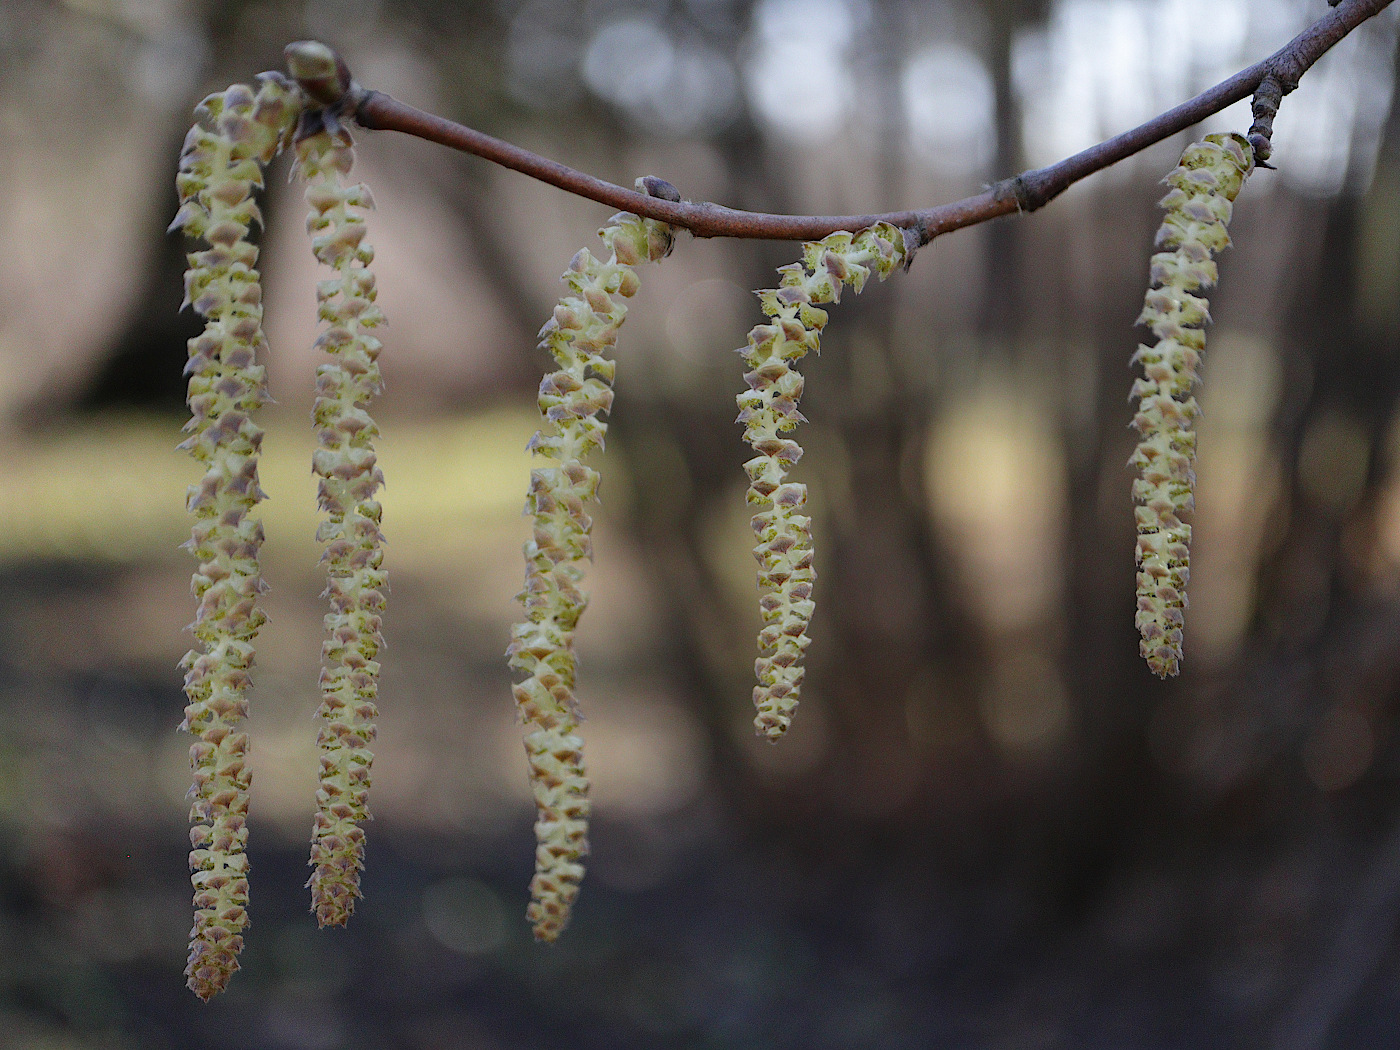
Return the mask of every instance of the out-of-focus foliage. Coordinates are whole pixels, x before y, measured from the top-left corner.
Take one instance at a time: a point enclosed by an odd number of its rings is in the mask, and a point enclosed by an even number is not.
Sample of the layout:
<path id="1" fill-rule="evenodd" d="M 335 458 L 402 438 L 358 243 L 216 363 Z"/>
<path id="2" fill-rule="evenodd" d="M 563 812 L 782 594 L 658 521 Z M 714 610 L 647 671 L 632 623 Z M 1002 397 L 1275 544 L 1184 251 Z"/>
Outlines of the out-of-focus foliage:
<path id="1" fill-rule="evenodd" d="M 1394 799 L 1400 695 L 1400 120 L 1392 113 L 1394 12 L 1347 38 L 1282 104 L 1272 172 L 1257 172 L 1237 201 L 1204 367 L 1191 591 L 1182 677 L 1160 685 L 1135 654 L 1129 369 L 1160 187 L 1184 142 L 1162 143 L 1030 216 L 940 238 L 903 274 L 834 309 L 803 394 L 805 456 L 792 477 L 808 485 L 819 580 L 801 715 L 778 748 L 752 738 L 750 683 L 755 612 L 741 429 L 732 423 L 745 333 L 762 315 L 750 294 L 795 246 L 682 240 L 635 301 L 621 340 L 590 609 L 577 638 L 595 816 L 587 888 L 570 931 L 551 949 L 532 944 L 524 921 L 532 817 L 503 659 L 519 581 L 531 401 L 545 360 L 532 348 L 566 262 L 607 212 L 511 173 L 391 135 L 362 134 L 358 161 L 381 206 L 370 218 L 385 314 L 384 523 L 393 578 L 365 900 L 349 930 L 317 934 L 304 910 L 304 840 L 313 810 L 320 606 L 310 454 L 315 280 L 296 199 L 274 169 L 263 242 L 273 408 L 264 412 L 268 612 L 252 699 L 251 916 L 243 969 L 224 1000 L 202 1009 L 182 988 L 187 741 L 175 733 L 188 604 L 179 426 L 188 317 L 176 318 L 185 245 L 164 237 L 176 154 L 194 101 L 279 62 L 284 42 L 313 35 L 342 48 L 361 81 L 619 182 L 655 173 L 690 197 L 777 211 L 864 211 L 939 202 L 1117 132 L 1269 52 L 1324 8 L 1319 0 L 1051 0 L 954 5 L 876 0 L 574 2 L 15 0 L 0 5 L 0 448 L 0 1042 L 58 1046 L 1371 1047 L 1395 1042 L 1400 815 Z M 1243 130 L 1242 106 L 1204 128 Z"/>

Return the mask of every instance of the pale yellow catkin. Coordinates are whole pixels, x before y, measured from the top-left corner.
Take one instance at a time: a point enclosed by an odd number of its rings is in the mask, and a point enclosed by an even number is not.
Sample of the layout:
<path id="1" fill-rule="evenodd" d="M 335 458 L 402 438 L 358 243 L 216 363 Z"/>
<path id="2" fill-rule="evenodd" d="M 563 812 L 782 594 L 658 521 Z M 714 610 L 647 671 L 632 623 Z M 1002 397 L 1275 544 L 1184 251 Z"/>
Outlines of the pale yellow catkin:
<path id="1" fill-rule="evenodd" d="M 772 321 L 753 327 L 741 352 L 750 369 L 744 377 L 749 389 L 736 396 L 746 437 L 758 455 L 744 464 L 750 481 L 747 501 L 761 509 L 752 519 L 759 569 L 760 604 L 764 625 L 758 637 L 757 684 L 753 693 L 756 733 L 776 743 L 791 723 L 805 672 L 801 660 L 810 640 L 806 633 L 814 608 L 812 590 L 815 579 L 810 516 L 800 513 L 808 498 L 806 485 L 786 481 L 787 472 L 803 453 L 797 442 L 784 436 L 804 418 L 798 410 L 804 379 L 793 365 L 810 351 L 816 351 L 828 314 L 816 304 L 838 303 L 843 286 L 850 285 L 858 294 L 873 271 L 882 280 L 906 261 L 907 249 L 903 231 L 884 222 L 855 234 L 840 232 L 804 245 L 802 262 L 782 267 L 780 287 L 757 292 L 764 312 Z"/>
<path id="2" fill-rule="evenodd" d="M 192 630 L 201 646 L 184 657 L 186 706 L 182 727 L 198 738 L 189 753 L 193 770 L 190 859 L 195 911 L 186 975 L 192 992 L 206 1000 L 224 988 L 239 964 L 248 905 L 247 817 L 250 773 L 247 767 L 248 735 L 239 728 L 247 713 L 254 637 L 266 618 L 256 602 L 265 588 L 257 561 L 264 528 L 251 513 L 262 496 L 256 462 L 263 434 L 250 415 L 266 401 L 265 371 L 255 358 L 265 347 L 256 247 L 248 239 L 252 223 L 262 221 L 252 193 L 262 186 L 262 169 L 288 141 L 303 103 L 296 87 L 278 74 L 263 74 L 255 90 L 240 84 L 206 98 L 196 110 L 197 122 L 186 138 L 176 182 L 182 204 L 171 226 L 208 242 L 209 249 L 189 254 L 185 301 L 207 320 L 203 334 L 189 341 L 189 438 L 182 446 L 206 468 L 202 481 L 189 489 L 188 506 L 196 519 L 188 546 L 201 562 L 191 582 L 199 604 Z"/>
<path id="3" fill-rule="evenodd" d="M 588 850 L 589 785 L 583 763 L 582 740 L 576 733 L 582 718 L 574 694 L 576 669 L 573 633 L 588 600 L 580 590 L 584 562 L 592 558 L 591 519 L 585 505 L 596 496 L 600 475 L 581 461 L 590 451 L 603 449 L 607 424 L 597 417 L 612 406 L 615 363 L 609 356 L 627 312 L 623 300 L 636 294 L 640 282 L 633 268 L 644 261 L 660 261 L 672 248 L 672 231 L 668 225 L 622 212 L 599 232 L 610 254 L 602 261 L 583 248 L 562 277 L 573 294 L 563 297 L 540 333 L 541 347 L 551 353 L 559 368 L 543 378 L 537 398 L 543 424 L 530 443 L 530 449 L 554 463 L 533 469 L 525 511 L 533 517 L 533 537 L 525 544 L 526 580 L 521 597 L 527 620 L 515 626 L 507 653 L 511 667 L 526 676 L 513 687 L 524 729 L 530 779 L 537 809 L 535 870 L 527 916 L 538 940 L 554 941 L 565 928 L 584 873 L 582 861 Z"/>
<path id="4" fill-rule="evenodd" d="M 307 228 L 317 260 L 334 270 L 334 276 L 317 284 L 318 315 L 324 326 L 316 344 L 333 358 L 317 368 L 313 415 L 319 446 L 313 456 L 320 507 L 327 517 L 316 533 L 324 548 L 330 611 L 325 620 L 318 743 L 320 774 L 310 856 L 312 907 L 321 926 L 346 924 L 359 894 L 365 835 L 362 824 L 371 818 L 367 803 L 376 726 L 381 619 L 388 587 L 383 562 L 382 508 L 376 497 L 383 480 L 373 442 L 379 432 L 366 407 L 382 386 L 378 357 L 382 344 L 371 332 L 385 320 L 378 306 L 363 211 L 374 206 L 367 186 L 346 183 L 354 162 L 350 134 L 342 128 L 307 135 L 296 143 L 297 167 L 306 182 Z"/>
<path id="5" fill-rule="evenodd" d="M 1149 327 L 1158 341 L 1152 346 L 1140 345 L 1131 360 L 1143 365 L 1144 377 L 1136 380 L 1130 396 L 1140 402 L 1132 424 L 1142 437 L 1130 461 L 1140 472 L 1133 486 L 1137 532 L 1137 626 L 1142 637 L 1140 651 L 1153 672 L 1163 678 L 1178 673 L 1181 659 L 1191 528 L 1179 516 L 1194 509 L 1196 435 L 1193 427 L 1200 410 L 1191 390 L 1199 380 L 1209 313 L 1207 299 L 1197 293 L 1217 282 L 1218 272 L 1212 257 L 1231 244 L 1227 229 L 1236 196 L 1253 167 L 1251 146 L 1238 134 L 1213 134 L 1185 149 L 1178 166 L 1163 179 L 1172 188 L 1160 204 L 1168 211 L 1156 237 L 1156 246 L 1167 249 L 1151 257 L 1150 287 L 1138 322 Z"/>

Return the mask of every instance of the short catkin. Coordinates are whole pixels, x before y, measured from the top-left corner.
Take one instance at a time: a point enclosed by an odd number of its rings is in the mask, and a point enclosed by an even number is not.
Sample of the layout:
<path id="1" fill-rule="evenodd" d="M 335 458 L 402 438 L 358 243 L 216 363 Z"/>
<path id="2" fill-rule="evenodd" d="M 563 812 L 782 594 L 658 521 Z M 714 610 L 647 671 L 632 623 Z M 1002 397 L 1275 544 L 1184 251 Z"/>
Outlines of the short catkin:
<path id="1" fill-rule="evenodd" d="M 786 482 L 787 471 L 803 454 L 798 442 L 783 436 L 804 419 L 798 410 L 804 379 L 793 365 L 809 351 L 816 351 L 828 314 L 816 304 L 838 303 L 844 284 L 860 292 L 872 271 L 882 280 L 905 262 L 907 251 L 903 232 L 883 222 L 855 235 L 841 231 L 804 245 L 802 262 L 781 267 L 780 287 L 757 292 L 769 321 L 750 330 L 747 346 L 739 350 L 750 369 L 744 377 L 749 389 L 736 396 L 746 439 L 758 454 L 744 465 L 750 481 L 747 501 L 761 509 L 752 519 L 759 570 L 760 604 L 764 625 L 758 637 L 759 656 L 754 666 L 758 683 L 753 692 L 756 733 L 776 743 L 791 723 L 804 675 L 803 655 L 811 639 L 805 634 L 813 612 L 812 590 L 815 577 L 810 517 L 800 513 L 808 498 L 805 484 Z"/>
<path id="2" fill-rule="evenodd" d="M 1137 626 L 1141 635 L 1140 651 L 1153 672 L 1163 678 L 1178 673 L 1181 657 L 1191 530 L 1179 517 L 1194 508 L 1195 421 L 1200 411 L 1191 390 L 1199 380 L 1205 341 L 1204 326 L 1210 322 L 1207 299 L 1196 293 L 1216 283 L 1218 272 L 1213 257 L 1231 243 L 1227 231 L 1234 200 L 1253 167 L 1251 147 L 1242 135 L 1213 134 L 1185 149 L 1179 164 L 1163 180 L 1172 187 L 1160 204 L 1168 211 L 1155 239 L 1157 247 L 1167 249 L 1152 256 L 1149 288 L 1139 322 L 1149 327 L 1157 340 L 1154 346 L 1139 345 L 1131 360 L 1143 365 L 1144 377 L 1135 380 L 1130 396 L 1139 400 L 1132 424 L 1142 437 L 1129 463 L 1140 470 L 1133 486 L 1137 532 Z"/>
<path id="3" fill-rule="evenodd" d="M 348 131 L 304 126 L 296 144 L 297 167 L 306 182 L 307 228 L 317 260 L 334 270 L 334 276 L 317 284 L 318 314 L 324 326 L 316 344 L 333 358 L 317 368 L 313 417 L 319 445 L 312 457 L 320 507 L 327 517 L 317 530 L 329 579 L 324 594 L 330 604 L 322 653 L 319 749 L 320 774 L 310 856 L 312 905 L 320 926 L 346 924 L 358 896 L 365 837 L 361 824 L 371 818 L 367 804 L 377 708 L 381 619 L 388 587 L 383 564 L 382 508 L 376 497 L 383 480 L 373 442 L 379 432 L 366 407 L 382 386 L 378 358 L 382 344 L 371 332 L 385 320 L 378 306 L 363 211 L 374 206 L 367 186 L 345 182 L 355 161 Z"/>
<path id="4" fill-rule="evenodd" d="M 581 717 L 574 694 L 576 669 L 573 634 L 588 601 L 579 588 L 585 560 L 592 558 L 591 519 L 584 505 L 596 496 L 600 475 L 581 461 L 591 451 L 603 448 L 607 424 L 597 416 L 612 406 L 615 363 L 609 356 L 627 312 L 623 300 L 634 295 L 641 285 L 633 267 L 668 255 L 674 238 L 668 225 L 621 212 L 599 232 L 611 256 L 599 260 L 585 248 L 576 254 L 562 278 L 573 294 L 562 298 L 540 333 L 541 347 L 551 353 L 559 368 L 544 377 L 537 396 L 542 423 L 528 447 L 554 463 L 532 470 L 526 510 L 533 518 L 533 537 L 525 544 L 526 580 L 521 596 L 527 620 L 515 626 L 507 653 L 511 667 L 526 676 L 513 687 L 524 729 L 530 779 L 537 809 L 535 870 L 527 916 L 539 941 L 554 941 L 567 925 L 584 871 L 582 859 L 587 854 L 588 786 L 578 729 Z"/>
<path id="5" fill-rule="evenodd" d="M 247 917 L 248 736 L 239 726 L 247 714 L 254 637 L 266 618 L 256 602 L 265 588 L 258 561 L 264 528 L 251 512 L 262 497 L 257 460 L 263 434 L 250 415 L 266 401 L 265 371 L 255 358 L 266 349 L 256 248 L 248 239 L 252 223 L 262 221 L 252 193 L 262 186 L 262 169 L 288 141 L 301 109 L 301 96 L 291 83 L 276 73 L 261 75 L 256 90 L 240 84 L 206 98 L 195 110 L 197 121 L 185 140 L 176 183 L 182 205 L 170 227 L 207 241 L 209 249 L 188 254 L 185 301 L 207 320 L 203 333 L 188 342 L 188 438 L 181 446 L 206 468 L 203 478 L 189 490 L 188 507 L 196 519 L 187 546 L 201 562 L 191 581 L 198 605 L 192 629 L 200 647 L 183 658 L 187 704 L 182 727 L 197 738 L 190 751 L 193 771 L 190 860 L 196 912 L 186 972 L 190 989 L 205 1001 L 224 988 L 236 969 Z"/>

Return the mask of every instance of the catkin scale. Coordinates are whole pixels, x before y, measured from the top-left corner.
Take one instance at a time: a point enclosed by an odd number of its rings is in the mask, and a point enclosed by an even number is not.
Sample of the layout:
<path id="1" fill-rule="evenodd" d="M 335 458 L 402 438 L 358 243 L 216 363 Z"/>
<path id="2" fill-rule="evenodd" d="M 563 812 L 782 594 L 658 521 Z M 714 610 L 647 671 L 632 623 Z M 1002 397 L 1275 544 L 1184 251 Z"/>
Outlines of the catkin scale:
<path id="1" fill-rule="evenodd" d="M 248 735 L 239 726 L 247 714 L 254 639 L 266 618 L 256 602 L 265 588 L 257 560 L 264 530 L 251 511 L 264 494 L 258 483 L 257 458 L 263 434 L 250 415 L 266 401 L 265 371 L 255 358 L 265 346 L 256 248 L 247 240 L 252 224 L 262 220 L 252 193 L 262 186 L 262 169 L 286 143 L 302 106 L 297 90 L 279 74 L 263 74 L 255 90 L 240 84 L 206 98 L 196 109 L 197 122 L 185 139 L 177 181 L 181 204 L 171 227 L 206 240 L 209 249 L 188 254 L 184 301 L 207 319 L 204 331 L 188 343 L 188 438 L 181 446 L 206 468 L 203 478 L 189 490 L 188 509 L 196 518 L 187 547 L 201 562 L 191 581 L 198 604 L 192 630 L 200 646 L 182 659 L 188 703 L 181 728 L 197 736 L 191 748 L 191 863 L 195 913 L 186 974 L 191 991 L 206 1001 L 223 988 L 237 968 L 247 916 Z"/>
<path id="2" fill-rule="evenodd" d="M 1235 198 L 1253 167 L 1251 147 L 1241 135 L 1214 134 L 1184 150 L 1179 165 L 1163 180 L 1172 187 L 1160 204 L 1167 212 L 1155 241 L 1161 251 L 1151 259 L 1150 281 L 1139 323 L 1149 327 L 1158 341 L 1153 346 L 1139 345 L 1131 363 L 1143 365 L 1144 376 L 1135 380 L 1130 396 L 1139 402 L 1132 424 L 1142 437 L 1129 463 L 1140 470 L 1133 486 L 1137 532 L 1137 626 L 1141 635 L 1140 651 L 1152 671 L 1163 679 L 1178 672 L 1181 660 L 1191 529 L 1179 516 L 1194 509 L 1195 420 L 1200 411 L 1191 389 L 1198 383 L 1205 344 L 1204 326 L 1210 322 L 1208 300 L 1197 293 L 1217 282 L 1218 272 L 1212 256 L 1231 244 L 1227 230 Z"/>
<path id="3" fill-rule="evenodd" d="M 527 916 L 539 941 L 554 941 L 567 925 L 584 871 L 582 859 L 587 854 L 588 786 L 578 728 L 582 718 L 574 694 L 577 668 L 572 636 L 588 601 L 580 589 L 584 562 L 592 557 L 591 520 L 585 506 L 597 493 L 599 474 L 581 461 L 590 451 L 603 449 L 607 424 L 597 416 L 611 407 L 615 362 L 608 357 L 627 312 L 623 302 L 640 288 L 633 266 L 666 257 L 672 246 L 672 232 L 668 225 L 621 212 L 599 233 L 611 254 L 607 260 L 596 259 L 586 248 L 576 254 L 562 278 L 574 294 L 563 297 L 540 332 L 541 348 L 550 351 L 559 368 L 543 378 L 537 395 L 542 424 L 528 448 L 555 463 L 532 470 L 526 509 L 533 519 L 532 538 L 525 543 L 526 579 L 520 598 L 527 620 L 515 626 L 507 653 L 511 667 L 525 676 L 512 688 L 524 727 L 530 780 L 537 809 L 535 870 Z"/>
<path id="4" fill-rule="evenodd" d="M 828 316 L 817 304 L 837 303 L 846 284 L 859 293 L 872 271 L 882 280 L 907 259 L 906 239 L 896 227 L 882 223 L 854 235 L 842 231 L 803 246 L 803 262 L 782 267 L 780 287 L 757 292 L 769 321 L 750 330 L 747 347 L 739 349 L 750 369 L 743 377 L 749 389 L 736 397 L 746 438 L 758 455 L 744 464 L 750 483 L 746 500 L 760 509 L 751 522 L 758 543 L 753 550 L 759 565 L 760 608 L 764 624 L 759 634 L 754 695 L 756 733 L 774 742 L 787 730 L 796 707 L 804 674 L 801 658 L 810 642 L 806 630 L 814 610 L 812 591 L 815 579 L 810 517 L 800 512 L 808 498 L 805 484 L 786 482 L 787 471 L 803 454 L 798 442 L 783 436 L 804 420 L 797 406 L 803 391 L 803 378 L 793 365 L 809 351 L 816 351 Z"/>

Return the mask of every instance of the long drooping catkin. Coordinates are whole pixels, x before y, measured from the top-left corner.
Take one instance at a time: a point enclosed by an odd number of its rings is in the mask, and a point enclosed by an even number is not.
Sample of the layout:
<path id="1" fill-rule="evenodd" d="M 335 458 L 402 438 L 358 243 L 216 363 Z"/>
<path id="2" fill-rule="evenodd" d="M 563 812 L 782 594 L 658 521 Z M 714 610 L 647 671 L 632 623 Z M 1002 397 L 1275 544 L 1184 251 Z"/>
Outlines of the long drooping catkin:
<path id="1" fill-rule="evenodd" d="M 513 689 L 525 727 L 525 743 L 537 812 L 535 872 L 527 916 L 538 939 L 552 942 L 566 926 L 583 874 L 582 857 L 587 854 L 588 786 L 577 729 L 581 719 L 574 694 L 576 665 L 573 633 L 587 602 L 579 588 L 585 560 L 591 558 L 591 519 L 585 506 L 596 494 L 600 475 L 581 461 L 589 452 L 603 447 L 607 424 L 597 416 L 611 406 L 615 363 L 608 357 L 627 312 L 623 302 L 640 288 L 633 266 L 663 258 L 670 250 L 673 238 L 669 226 L 625 213 L 614 216 L 600 234 L 611 255 L 605 262 L 584 249 L 575 256 L 563 278 L 574 294 L 563 297 L 539 335 L 559 367 L 542 380 L 538 400 L 542 424 L 529 447 L 555 463 L 532 471 L 526 510 L 533 518 L 533 537 L 525 545 L 526 579 L 521 598 L 528 619 L 515 627 L 507 654 L 512 668 L 526 675 Z"/>
<path id="2" fill-rule="evenodd" d="M 300 138 L 296 146 L 298 167 L 307 184 L 308 228 L 317 260 L 334 270 L 334 276 L 317 284 L 319 315 L 324 327 L 317 342 L 333 359 L 317 368 L 313 415 L 319 446 L 313 457 L 320 506 L 326 517 L 316 536 L 323 544 L 331 610 L 325 619 L 319 736 L 320 773 L 310 861 L 312 905 L 321 926 L 345 924 L 359 892 L 365 836 L 361 823 L 371 819 L 367 804 L 375 727 L 381 633 L 387 578 L 382 566 L 381 504 L 375 498 L 383 480 L 372 441 L 379 432 L 366 407 L 382 386 L 377 360 L 382 344 L 370 331 L 382 323 L 362 212 L 373 205 L 367 186 L 345 183 L 354 163 L 349 132 L 321 130 Z"/>
<path id="3" fill-rule="evenodd" d="M 1163 678 L 1177 673 L 1180 665 L 1191 530 L 1179 517 L 1194 508 L 1195 420 L 1200 411 L 1191 389 L 1199 381 L 1209 302 L 1197 293 L 1217 282 L 1217 268 L 1212 256 L 1231 244 L 1226 228 L 1232 213 L 1232 204 L 1253 166 L 1251 148 L 1243 136 L 1216 134 L 1188 147 L 1164 181 L 1173 187 L 1160 204 L 1168 211 L 1155 242 L 1166 250 L 1151 257 L 1151 284 L 1139 322 L 1148 326 L 1158 340 L 1154 346 L 1140 345 L 1131 360 L 1142 363 L 1145 375 L 1135 381 L 1130 396 L 1140 401 L 1132 424 L 1142 437 L 1130 461 L 1141 472 L 1133 487 L 1137 528 L 1137 625 L 1142 637 L 1140 651 L 1154 673 Z"/>
<path id="4" fill-rule="evenodd" d="M 240 84 L 205 99 L 196 110 L 197 121 L 185 141 L 177 183 L 182 205 L 171 227 L 204 239 L 210 248 L 189 254 L 185 301 L 208 320 L 203 334 L 189 341 L 189 438 L 181 445 L 206 468 L 202 480 L 189 490 L 188 507 L 196 519 L 188 545 L 200 562 L 191 584 L 199 604 L 192 629 L 201 647 L 183 658 L 187 704 L 182 727 L 198 737 L 190 752 L 194 778 L 190 816 L 195 917 L 186 972 L 190 989 L 206 1001 L 223 988 L 237 968 L 247 916 L 248 736 L 238 727 L 247 713 L 254 637 L 266 618 L 256 603 L 265 588 L 257 559 L 264 529 L 251 512 L 263 495 L 258 480 L 257 457 L 263 434 L 250 415 L 266 401 L 265 371 L 254 359 L 265 346 L 256 248 L 248 240 L 251 225 L 261 218 L 252 192 L 262 186 L 262 168 L 287 141 L 302 104 L 295 87 L 277 74 L 263 74 L 256 91 Z"/>
<path id="5" fill-rule="evenodd" d="M 855 234 L 840 232 L 804 246 L 803 262 L 782 267 L 780 287 L 758 292 L 764 312 L 772 321 L 752 328 L 742 352 L 750 369 L 744 377 L 749 389 L 736 397 L 746 438 L 759 455 L 744 464 L 750 480 L 747 501 L 761 508 L 751 521 L 758 542 L 753 551 L 759 562 L 760 605 L 765 625 L 757 638 L 761 654 L 754 665 L 758 683 L 753 692 L 756 733 L 775 742 L 791 723 L 804 673 L 802 658 L 810 640 L 805 632 L 813 612 L 812 589 L 815 580 L 810 517 L 799 513 L 807 501 L 806 485 L 786 481 L 787 470 L 803 455 L 798 443 L 783 436 L 802 420 L 798 407 L 804 380 L 793 365 L 809 351 L 816 351 L 828 315 L 815 304 L 838 303 L 844 284 L 859 292 L 873 270 L 882 280 L 906 259 L 906 246 L 902 231 L 883 223 Z"/>

